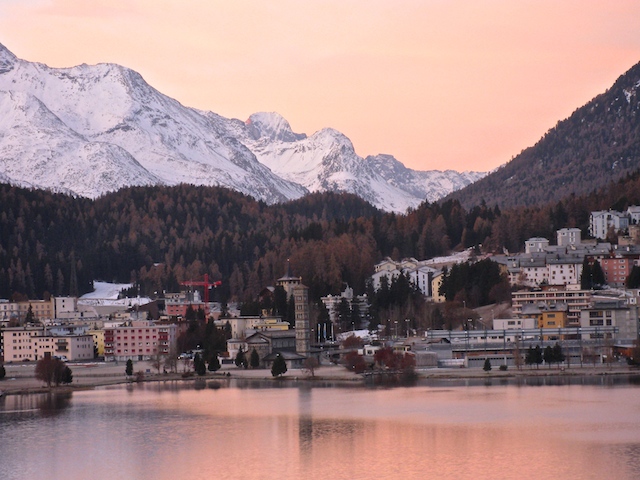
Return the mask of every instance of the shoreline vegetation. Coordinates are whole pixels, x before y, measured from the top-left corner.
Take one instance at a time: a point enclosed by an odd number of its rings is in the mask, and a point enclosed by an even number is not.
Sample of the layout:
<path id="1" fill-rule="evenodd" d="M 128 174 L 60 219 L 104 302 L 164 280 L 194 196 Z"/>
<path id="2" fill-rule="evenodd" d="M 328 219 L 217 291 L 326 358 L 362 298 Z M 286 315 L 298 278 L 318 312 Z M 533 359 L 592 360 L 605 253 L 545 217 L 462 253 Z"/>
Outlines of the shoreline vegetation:
<path id="1" fill-rule="evenodd" d="M 217 380 L 237 380 L 263 382 L 272 381 L 275 386 L 290 382 L 304 382 L 310 384 L 330 383 L 357 386 L 368 386 L 370 380 L 377 378 L 384 378 L 389 372 L 369 372 L 362 374 L 356 374 L 339 365 L 322 366 L 316 369 L 313 376 L 307 369 L 291 369 L 282 377 L 274 378 L 268 369 L 241 369 L 231 365 L 226 365 L 216 373 L 208 372 L 203 377 L 192 373 L 158 373 L 150 367 L 149 362 L 137 362 L 134 366 L 134 376 L 125 376 L 125 364 L 83 363 L 69 364 L 73 370 L 73 383 L 50 388 L 35 378 L 34 372 L 35 364 L 4 364 L 8 374 L 0 383 L 0 396 L 50 393 L 62 393 L 86 390 L 113 385 L 158 382 L 182 382 L 186 385 L 190 382 Z M 481 368 L 440 368 L 416 369 L 412 384 L 430 380 L 446 381 L 451 380 L 472 380 L 493 379 L 504 380 L 534 378 L 568 378 L 610 376 L 640 376 L 640 369 L 621 364 L 610 365 L 596 364 L 559 367 L 525 367 L 518 369 L 512 367 L 505 371 L 495 368 L 490 371 L 485 371 Z M 401 381 L 390 384 L 404 385 Z"/>

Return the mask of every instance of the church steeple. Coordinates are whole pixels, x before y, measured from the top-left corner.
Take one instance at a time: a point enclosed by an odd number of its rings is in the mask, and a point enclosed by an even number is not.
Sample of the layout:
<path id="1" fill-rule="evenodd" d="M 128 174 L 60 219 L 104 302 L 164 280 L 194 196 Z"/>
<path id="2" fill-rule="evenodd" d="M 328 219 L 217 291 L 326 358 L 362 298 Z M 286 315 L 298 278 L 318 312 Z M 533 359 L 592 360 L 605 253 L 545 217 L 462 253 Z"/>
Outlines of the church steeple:
<path id="1" fill-rule="evenodd" d="M 290 262 L 287 258 L 286 271 L 285 275 L 277 280 L 276 283 L 277 286 L 282 286 L 287 294 L 287 298 L 289 298 L 293 295 L 293 291 L 294 287 L 301 284 L 301 277 L 296 277 L 291 274 Z"/>

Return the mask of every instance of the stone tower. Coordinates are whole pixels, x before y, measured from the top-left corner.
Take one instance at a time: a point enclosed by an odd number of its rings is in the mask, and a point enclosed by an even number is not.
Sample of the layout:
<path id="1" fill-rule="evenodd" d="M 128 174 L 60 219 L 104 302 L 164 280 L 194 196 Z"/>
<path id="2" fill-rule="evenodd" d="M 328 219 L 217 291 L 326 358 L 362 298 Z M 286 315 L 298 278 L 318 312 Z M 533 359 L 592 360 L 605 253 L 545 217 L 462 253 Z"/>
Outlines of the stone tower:
<path id="1" fill-rule="evenodd" d="M 284 276 L 276 280 L 276 286 L 282 286 L 287 294 L 287 300 L 293 295 L 293 291 L 295 287 L 301 284 L 301 277 L 296 277 L 291 274 L 290 263 L 288 259 L 287 261 L 286 272 Z"/>
<path id="2" fill-rule="evenodd" d="M 310 348 L 310 313 L 308 297 L 309 296 L 308 287 L 302 284 L 294 286 L 293 291 L 295 310 L 296 351 L 299 355 L 307 357 L 309 356 Z"/>

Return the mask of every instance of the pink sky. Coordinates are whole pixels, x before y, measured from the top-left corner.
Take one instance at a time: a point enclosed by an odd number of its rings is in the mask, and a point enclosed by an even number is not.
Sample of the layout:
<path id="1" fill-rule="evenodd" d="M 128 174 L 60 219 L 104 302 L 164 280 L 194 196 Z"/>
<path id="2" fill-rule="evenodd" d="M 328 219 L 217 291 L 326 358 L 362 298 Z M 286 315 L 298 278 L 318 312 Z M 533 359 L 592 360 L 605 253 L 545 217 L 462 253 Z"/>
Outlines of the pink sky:
<path id="1" fill-rule="evenodd" d="M 324 127 L 334 127 L 349 137 L 360 156 L 387 153 L 415 169 L 489 170 L 500 165 L 534 143 L 557 122 L 606 89 L 640 58 L 640 3 L 636 0 L 459 0 L 361 0 L 309 1 L 292 0 L 174 1 L 152 0 L 1 0 L 0 5 L 0 42 L 20 58 L 57 67 L 112 62 L 137 70 L 155 88 L 187 105 L 243 120 L 256 111 L 276 111 L 288 119 L 294 131 L 310 134 Z"/>

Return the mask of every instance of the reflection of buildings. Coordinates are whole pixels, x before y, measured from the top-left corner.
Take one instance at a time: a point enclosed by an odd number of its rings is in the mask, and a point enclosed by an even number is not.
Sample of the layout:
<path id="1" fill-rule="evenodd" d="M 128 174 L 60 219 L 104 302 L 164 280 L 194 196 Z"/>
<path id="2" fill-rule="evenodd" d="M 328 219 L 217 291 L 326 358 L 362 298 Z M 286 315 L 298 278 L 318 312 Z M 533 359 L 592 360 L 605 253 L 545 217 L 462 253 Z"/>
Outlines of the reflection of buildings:
<path id="1" fill-rule="evenodd" d="M 298 389 L 298 403 L 299 409 L 298 428 L 299 448 L 301 456 L 301 462 L 309 462 L 312 451 L 313 443 L 313 422 L 311 401 L 312 393 L 312 389 L 302 387 Z"/>

